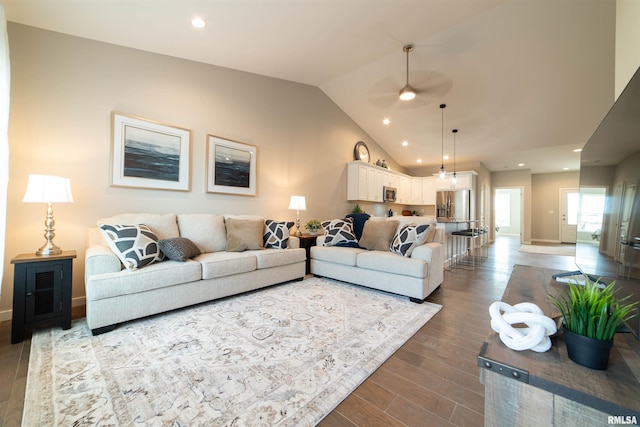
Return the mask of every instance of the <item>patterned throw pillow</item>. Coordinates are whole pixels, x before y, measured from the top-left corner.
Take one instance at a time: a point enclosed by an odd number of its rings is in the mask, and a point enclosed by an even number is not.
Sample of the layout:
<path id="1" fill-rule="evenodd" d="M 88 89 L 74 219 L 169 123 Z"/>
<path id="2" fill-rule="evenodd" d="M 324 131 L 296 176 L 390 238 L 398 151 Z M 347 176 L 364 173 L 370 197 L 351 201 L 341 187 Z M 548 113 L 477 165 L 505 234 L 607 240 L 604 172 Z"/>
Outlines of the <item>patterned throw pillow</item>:
<path id="1" fill-rule="evenodd" d="M 280 222 L 268 219 L 266 219 L 263 239 L 265 248 L 286 249 L 289 236 L 289 229 L 295 224 L 292 222 Z"/>
<path id="2" fill-rule="evenodd" d="M 395 234 L 390 247 L 391 252 L 401 255 L 408 258 L 416 247 L 422 245 L 425 241 L 428 233 L 429 225 L 425 224 L 421 225 L 409 224 L 403 227 Z"/>
<path id="3" fill-rule="evenodd" d="M 321 223 L 325 234 L 324 246 L 350 246 L 357 247 L 358 243 L 353 228 L 353 220 L 349 217 L 344 219 L 337 219 L 329 221 L 325 221 Z"/>
<path id="4" fill-rule="evenodd" d="M 185 262 L 189 259 L 202 254 L 196 244 L 187 238 L 181 237 L 176 237 L 157 241 L 160 249 L 165 256 L 171 260 Z"/>
<path id="5" fill-rule="evenodd" d="M 136 270 L 152 263 L 162 261 L 164 257 L 157 243 L 158 239 L 151 229 L 145 225 L 132 225 L 100 224 L 99 227 L 108 244 L 112 250 L 119 258 L 127 270 Z"/>

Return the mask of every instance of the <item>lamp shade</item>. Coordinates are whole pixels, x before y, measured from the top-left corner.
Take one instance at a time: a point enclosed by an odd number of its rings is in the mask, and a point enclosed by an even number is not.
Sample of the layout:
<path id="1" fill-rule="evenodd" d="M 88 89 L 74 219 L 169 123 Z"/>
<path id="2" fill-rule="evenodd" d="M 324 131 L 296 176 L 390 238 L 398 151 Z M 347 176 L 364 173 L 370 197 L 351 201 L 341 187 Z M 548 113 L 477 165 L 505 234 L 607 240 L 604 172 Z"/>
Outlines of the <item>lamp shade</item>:
<path id="1" fill-rule="evenodd" d="M 305 197 L 303 196 L 291 196 L 290 201 L 289 208 L 287 209 L 298 210 L 306 210 L 306 204 Z"/>
<path id="2" fill-rule="evenodd" d="M 29 203 L 73 203 L 73 199 L 71 191 L 70 180 L 64 177 L 45 175 L 37 175 L 33 174 L 28 177 L 27 188 L 22 202 Z"/>

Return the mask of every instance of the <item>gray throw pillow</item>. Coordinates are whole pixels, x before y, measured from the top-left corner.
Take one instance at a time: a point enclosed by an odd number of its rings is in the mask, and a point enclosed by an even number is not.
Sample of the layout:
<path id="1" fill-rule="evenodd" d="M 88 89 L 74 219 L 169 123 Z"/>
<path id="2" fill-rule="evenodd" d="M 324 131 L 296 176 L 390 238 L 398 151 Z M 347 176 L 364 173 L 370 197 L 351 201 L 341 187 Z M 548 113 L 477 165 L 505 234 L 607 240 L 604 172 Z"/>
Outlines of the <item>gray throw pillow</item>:
<path id="1" fill-rule="evenodd" d="M 159 240 L 158 245 L 165 256 L 171 260 L 184 262 L 193 257 L 200 255 L 200 251 L 196 245 L 192 241 L 187 238 L 181 237 Z"/>

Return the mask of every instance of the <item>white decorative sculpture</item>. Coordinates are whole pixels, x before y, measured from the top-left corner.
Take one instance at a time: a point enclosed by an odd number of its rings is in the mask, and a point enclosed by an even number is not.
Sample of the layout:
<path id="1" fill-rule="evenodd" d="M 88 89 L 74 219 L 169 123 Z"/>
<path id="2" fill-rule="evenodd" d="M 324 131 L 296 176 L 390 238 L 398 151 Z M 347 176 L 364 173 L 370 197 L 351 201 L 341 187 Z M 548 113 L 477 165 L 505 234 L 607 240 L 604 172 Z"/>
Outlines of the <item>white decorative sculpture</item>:
<path id="1" fill-rule="evenodd" d="M 555 322 L 550 318 L 544 315 L 543 311 L 536 305 L 532 303 L 520 303 L 513 306 L 503 302 L 498 301 L 491 304 L 489 311 L 491 318 L 491 326 L 494 331 L 498 333 L 501 340 L 506 346 L 514 350 L 520 351 L 529 349 L 538 352 L 545 352 L 551 348 L 551 341 L 549 337 L 557 332 L 557 328 Z M 514 328 L 512 325 L 521 323 L 528 326 L 521 328 Z"/>

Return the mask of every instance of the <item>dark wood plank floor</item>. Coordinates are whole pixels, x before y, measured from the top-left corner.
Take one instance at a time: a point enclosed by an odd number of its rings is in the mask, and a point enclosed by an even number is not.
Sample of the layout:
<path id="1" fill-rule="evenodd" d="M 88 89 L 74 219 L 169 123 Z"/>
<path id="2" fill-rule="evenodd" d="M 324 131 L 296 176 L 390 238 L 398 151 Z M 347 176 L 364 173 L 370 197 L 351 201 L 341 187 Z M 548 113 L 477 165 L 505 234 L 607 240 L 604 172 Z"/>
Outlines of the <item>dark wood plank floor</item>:
<path id="1" fill-rule="evenodd" d="M 500 300 L 514 264 L 521 264 L 569 270 L 575 269 L 572 257 L 518 253 L 519 243 L 515 238 L 502 237 L 489 247 L 487 259 L 473 271 L 457 269 L 446 271 L 443 285 L 430 296 L 429 301 L 444 305 L 443 309 L 419 331 L 358 388 L 321 422 L 320 426 L 483 426 L 484 397 L 483 386 L 479 383 L 476 358 L 483 340 L 490 330 L 488 308 L 493 301 Z M 10 321 L 0 323 L 0 426 L 17 426 L 21 424 L 30 346 L 29 338 L 20 344 L 10 345 Z M 76 307 L 73 312 L 73 318 L 84 317 L 84 307 Z"/>

